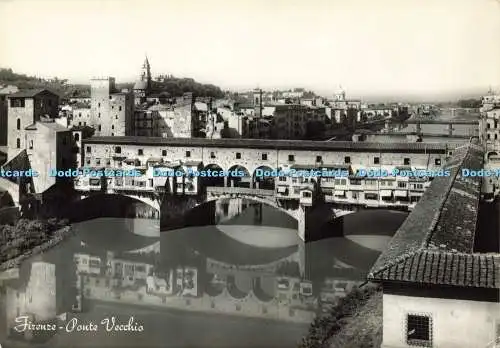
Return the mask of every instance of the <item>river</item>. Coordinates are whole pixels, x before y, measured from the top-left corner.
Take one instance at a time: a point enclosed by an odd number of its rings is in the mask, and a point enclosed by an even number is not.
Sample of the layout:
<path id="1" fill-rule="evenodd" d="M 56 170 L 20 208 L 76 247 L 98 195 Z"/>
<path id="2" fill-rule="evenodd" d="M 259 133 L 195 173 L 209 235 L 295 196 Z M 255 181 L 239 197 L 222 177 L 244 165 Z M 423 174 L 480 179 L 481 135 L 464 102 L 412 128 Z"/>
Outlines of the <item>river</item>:
<path id="1" fill-rule="evenodd" d="M 475 120 L 479 118 L 479 114 L 469 113 L 460 113 L 456 115 L 451 113 L 448 109 L 443 110 L 431 119 L 446 121 L 461 120 Z M 376 135 L 368 135 L 366 141 L 371 142 L 382 142 L 389 143 L 406 142 L 406 135 L 389 134 L 378 134 Z M 474 125 L 453 125 L 453 135 L 465 136 L 469 137 L 478 136 L 478 126 Z M 432 124 L 421 124 L 421 133 L 428 134 L 439 135 L 448 133 L 448 125 Z M 458 144 L 468 142 L 468 138 L 458 138 L 433 136 L 431 137 L 423 137 L 422 142 L 438 143 L 451 143 Z M 417 131 L 416 125 L 411 124 L 397 131 L 401 133 L 409 133 Z"/>
<path id="2" fill-rule="evenodd" d="M 4 282 L 2 289 L 0 344 L 4 347 L 279 347 L 295 347 L 304 335 L 315 316 L 331 307 L 354 286 L 363 282 L 367 272 L 407 214 L 387 211 L 364 211 L 344 217 L 344 236 L 304 244 L 297 237 L 295 221 L 277 210 L 263 206 L 261 222 L 256 225 L 251 204 L 242 206 L 240 201 L 236 210 L 226 209 L 224 216 L 218 216 L 218 225 L 187 228 L 154 234 L 156 221 L 147 219 L 98 218 L 73 224 L 74 234 L 56 247 L 26 261 L 19 267 L 19 278 Z M 55 321 L 56 333 L 35 333 L 32 340 L 27 344 L 28 331 L 19 334 L 14 327 L 16 318 L 26 315 L 36 321 L 53 323 L 55 318 L 62 313 L 68 313 Z M 107 332 L 100 322 L 111 315 L 121 322 L 127 322 L 133 317 L 132 327 L 144 329 L 140 332 Z M 69 332 L 71 320 L 84 324 L 91 322 L 98 325 L 95 332 Z"/>

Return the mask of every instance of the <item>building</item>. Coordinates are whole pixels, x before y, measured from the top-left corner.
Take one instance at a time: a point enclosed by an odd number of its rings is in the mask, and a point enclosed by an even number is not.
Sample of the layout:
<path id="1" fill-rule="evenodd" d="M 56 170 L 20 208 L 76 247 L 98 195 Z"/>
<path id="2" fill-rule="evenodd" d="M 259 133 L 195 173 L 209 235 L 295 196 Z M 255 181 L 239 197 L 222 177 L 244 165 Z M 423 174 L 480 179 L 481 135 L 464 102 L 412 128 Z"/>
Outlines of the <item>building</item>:
<path id="1" fill-rule="evenodd" d="M 144 109 L 140 109 L 134 111 L 134 130 L 136 136 L 143 136 L 156 137 L 161 136 L 159 125 L 160 117 L 158 110 Z"/>
<path id="2" fill-rule="evenodd" d="M 134 95 L 130 92 L 117 92 L 114 78 L 109 77 L 97 78 L 91 79 L 91 100 L 90 119 L 87 125 L 92 127 L 96 130 L 96 135 L 107 136 L 120 136 L 133 135 L 133 128 L 134 124 L 133 120 L 134 112 Z"/>
<path id="3" fill-rule="evenodd" d="M 362 104 L 361 100 L 349 99 L 346 98 L 346 91 L 341 88 L 343 87 L 339 87 L 339 90 L 335 93 L 334 98 L 334 99 L 329 102 L 329 103 L 332 108 L 344 109 L 361 109 L 361 104 Z"/>
<path id="4" fill-rule="evenodd" d="M 73 141 L 73 153 L 75 153 L 76 168 L 80 168 L 84 166 L 84 162 L 82 145 L 82 141 L 87 138 L 91 137 L 95 131 L 92 127 L 86 126 L 74 126 L 69 129 L 72 133 Z"/>
<path id="5" fill-rule="evenodd" d="M 42 119 L 25 128 L 27 146 L 25 147 L 31 167 L 37 171 L 39 175 L 33 178 L 34 192 L 42 193 L 58 182 L 62 182 L 68 178 L 51 176 L 49 175 L 51 170 L 63 171 L 76 168 L 77 161 L 73 138 L 71 130 L 58 124 L 52 119 Z"/>
<path id="6" fill-rule="evenodd" d="M 274 106 L 273 118 L 273 128 L 272 132 L 275 139 L 305 139 L 308 135 L 308 126 L 315 122 L 324 125 L 327 119 L 325 108 L 315 107 L 310 107 L 305 105 L 295 104 L 286 104 L 284 105 L 278 105 Z"/>
<path id="7" fill-rule="evenodd" d="M 8 95 L 7 98 L 9 103 L 8 108 L 8 159 L 15 157 L 21 150 L 27 148 L 26 137 L 26 127 L 40 120 L 44 116 L 54 119 L 58 116 L 59 108 L 59 96 L 45 89 L 34 89 L 21 91 Z"/>
<path id="8" fill-rule="evenodd" d="M 135 99 L 135 104 L 138 105 L 145 103 L 150 95 L 152 91 L 152 87 L 151 68 L 147 57 L 146 57 L 142 67 L 140 75 L 138 79 L 134 84 L 133 91 Z"/>
<path id="9" fill-rule="evenodd" d="M 385 251 L 378 259 L 368 275 L 370 281 L 381 282 L 383 289 L 383 337 L 382 348 L 401 348 L 410 346 L 451 348 L 460 347 L 494 347 L 500 335 L 500 305 L 499 301 L 500 277 L 500 255 L 496 253 L 484 253 L 477 249 L 477 241 L 484 237 L 476 230 L 481 182 L 481 177 L 463 177 L 458 174 L 464 168 L 479 170 L 483 165 L 483 150 L 478 146 L 469 144 L 455 150 L 446 167 L 452 171 L 451 176 L 435 178 L 420 202 L 393 237 Z"/>
<path id="10" fill-rule="evenodd" d="M 70 126 L 89 126 L 92 124 L 91 117 L 91 109 L 89 104 L 89 106 L 81 105 L 77 105 L 72 111 L 71 121 L 69 122 Z"/>
<path id="11" fill-rule="evenodd" d="M 388 178 L 384 182 L 370 178 L 362 178 L 351 175 L 361 169 L 386 170 L 390 172 L 393 168 L 434 170 L 439 171 L 452 150 L 437 144 L 379 144 L 339 142 L 285 141 L 229 139 L 221 139 L 209 141 L 204 139 L 173 139 L 138 137 L 94 137 L 84 140 L 84 150 L 85 166 L 114 168 L 129 169 L 139 168 L 146 173 L 142 190 L 146 191 L 164 187 L 166 178 L 152 176 L 153 169 L 158 166 L 173 169 L 182 166 L 184 170 L 204 168 L 230 171 L 239 167 L 248 177 L 240 178 L 224 177 L 217 183 L 198 182 L 199 177 L 180 178 L 191 182 L 169 183 L 170 188 L 182 184 L 181 193 L 185 193 L 183 188 L 189 186 L 188 192 L 195 194 L 199 193 L 198 188 L 204 185 L 236 186 L 274 190 L 277 198 L 284 200 L 301 199 L 302 191 L 309 190 L 313 195 L 320 184 L 326 201 L 348 205 L 373 206 L 414 206 L 428 186 L 429 182 L 407 177 Z M 322 178 L 319 183 L 317 176 L 311 180 L 288 176 L 282 177 L 256 178 L 256 169 L 273 170 L 286 167 L 322 170 L 346 169 L 347 174 L 336 178 L 332 177 Z M 96 190 L 101 185 L 98 180 Z M 139 180 L 132 184 L 137 186 Z M 125 184 L 119 183 L 123 189 Z"/>
<path id="12" fill-rule="evenodd" d="M 0 89 L 0 146 L 7 146 L 8 122 L 8 103 L 7 96 L 10 94 L 15 93 L 19 91 L 17 87 L 9 85 Z"/>
<path id="13" fill-rule="evenodd" d="M 482 108 L 480 109 L 481 115 L 479 131 L 480 131 L 480 138 L 486 149 L 485 162 L 485 170 L 494 170 L 500 168 L 500 96 L 490 92 L 489 95 L 482 97 Z M 483 187 L 484 197 L 490 200 L 495 198 L 493 197 L 500 195 L 500 177 L 491 176 L 483 180 Z"/>

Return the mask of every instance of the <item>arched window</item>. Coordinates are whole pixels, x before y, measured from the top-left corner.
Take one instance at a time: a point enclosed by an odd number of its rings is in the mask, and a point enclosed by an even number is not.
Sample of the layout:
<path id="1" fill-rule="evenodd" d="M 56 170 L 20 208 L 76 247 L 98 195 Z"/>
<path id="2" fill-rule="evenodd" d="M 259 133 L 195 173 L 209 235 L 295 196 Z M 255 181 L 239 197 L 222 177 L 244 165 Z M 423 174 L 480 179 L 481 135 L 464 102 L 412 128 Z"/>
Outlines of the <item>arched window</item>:
<path id="1" fill-rule="evenodd" d="M 74 135 L 75 141 L 79 141 L 79 133 L 75 133 L 75 137 Z"/>
<path id="2" fill-rule="evenodd" d="M 18 117 L 17 122 L 17 130 L 20 130 L 21 128 L 21 121 Z"/>
<path id="3" fill-rule="evenodd" d="M 16 147 L 19 148 L 21 147 L 21 142 L 20 138 L 17 138 L 16 143 Z"/>

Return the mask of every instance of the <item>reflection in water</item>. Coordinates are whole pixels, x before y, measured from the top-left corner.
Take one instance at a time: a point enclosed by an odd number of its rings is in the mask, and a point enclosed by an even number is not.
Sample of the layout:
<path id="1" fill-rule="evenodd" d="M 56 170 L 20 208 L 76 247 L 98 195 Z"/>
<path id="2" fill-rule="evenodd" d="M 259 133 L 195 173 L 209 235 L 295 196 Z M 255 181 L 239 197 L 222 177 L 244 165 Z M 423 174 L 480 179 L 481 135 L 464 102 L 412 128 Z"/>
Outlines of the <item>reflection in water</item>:
<path id="1" fill-rule="evenodd" d="M 4 344 L 6 336 L 13 347 L 16 341 L 44 342 L 45 347 L 96 346 L 127 347 L 147 346 L 164 347 L 293 347 L 307 331 L 308 325 L 319 312 L 325 311 L 364 279 L 367 271 L 380 253 L 380 248 L 404 219 L 405 213 L 392 214 L 382 211 L 362 213 L 346 217 L 346 236 L 305 244 L 298 242 L 295 229 L 283 228 L 279 230 L 286 242 L 263 248 L 253 243 L 242 243 L 239 231 L 253 205 L 243 206 L 240 201 L 218 221 L 224 226 L 195 227 L 162 233 L 160 237 L 146 233 L 131 233 L 130 226 L 148 229 L 155 219 L 134 219 L 102 218 L 75 224 L 76 235 L 54 248 L 23 263 L 19 269 L 19 275 L 3 281 L 1 288 L 0 344 Z M 128 331 L 108 332 L 101 321 L 106 318 Z M 20 318 L 43 326 L 20 331 Z M 254 226 L 248 233 L 254 232 L 261 238 L 266 238 L 266 226 Z M 82 325 L 94 323 L 97 331 L 77 332 L 78 328 L 91 329 L 92 325 L 71 327 L 77 322 Z M 377 225 L 382 230 L 369 230 Z M 40 331 L 40 327 L 56 329 Z"/>

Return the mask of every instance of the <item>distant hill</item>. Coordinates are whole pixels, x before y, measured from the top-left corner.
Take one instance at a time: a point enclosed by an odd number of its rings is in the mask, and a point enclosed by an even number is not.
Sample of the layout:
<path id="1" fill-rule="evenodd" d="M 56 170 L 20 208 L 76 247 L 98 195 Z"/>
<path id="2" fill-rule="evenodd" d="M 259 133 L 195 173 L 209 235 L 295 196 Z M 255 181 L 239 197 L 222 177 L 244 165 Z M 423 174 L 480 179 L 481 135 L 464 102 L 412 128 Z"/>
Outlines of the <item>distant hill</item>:
<path id="1" fill-rule="evenodd" d="M 182 78 L 176 77 L 171 75 L 159 81 L 154 81 L 153 85 L 156 92 L 160 92 L 167 93 L 172 97 L 182 96 L 186 92 L 192 92 L 194 96 L 199 97 L 206 97 L 223 98 L 225 95 L 221 88 L 212 84 L 203 84 L 198 82 L 191 78 Z"/>
<path id="2" fill-rule="evenodd" d="M 11 68 L 0 68 L 0 85 L 15 85 L 20 89 L 43 88 L 47 88 L 57 93 L 62 97 L 77 96 L 85 97 L 90 96 L 90 86 L 82 84 L 68 84 L 66 79 L 61 79 L 57 78 L 49 79 L 41 78 L 13 72 Z"/>
<path id="3" fill-rule="evenodd" d="M 16 85 L 19 89 L 42 88 L 47 88 L 57 93 L 62 97 L 90 97 L 90 85 L 84 84 L 68 84 L 68 80 L 59 78 L 47 79 L 15 73 L 9 68 L 0 68 L 0 85 Z M 224 92 L 217 86 L 210 84 L 204 84 L 197 82 L 191 78 L 181 78 L 170 76 L 160 81 L 154 81 L 155 92 L 168 94 L 173 97 L 181 96 L 186 92 L 193 92 L 194 96 L 224 98 Z M 134 83 L 117 83 L 118 89 L 133 88 Z"/>

